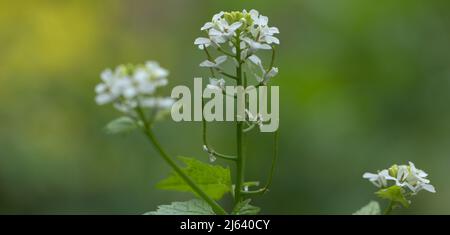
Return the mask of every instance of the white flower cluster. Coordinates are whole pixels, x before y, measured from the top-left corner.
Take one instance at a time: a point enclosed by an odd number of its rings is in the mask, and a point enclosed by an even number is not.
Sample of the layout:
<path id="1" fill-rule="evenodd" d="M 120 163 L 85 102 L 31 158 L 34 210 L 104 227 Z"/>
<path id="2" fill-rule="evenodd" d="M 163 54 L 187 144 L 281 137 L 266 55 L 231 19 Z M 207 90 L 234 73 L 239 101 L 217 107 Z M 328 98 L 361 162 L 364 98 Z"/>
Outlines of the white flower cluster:
<path id="1" fill-rule="evenodd" d="M 367 179 L 373 183 L 376 187 L 380 188 L 384 188 L 388 187 L 388 180 L 393 181 L 396 185 L 401 187 L 405 189 L 409 189 L 413 195 L 417 194 L 419 191 L 424 190 L 434 193 L 436 192 L 434 186 L 430 184 L 430 180 L 427 179 L 428 174 L 422 170 L 416 168 L 412 162 L 409 162 L 409 165 L 394 165 L 388 169 L 384 169 L 376 174 L 372 173 L 367 173 L 363 174 L 363 178 Z"/>
<path id="2" fill-rule="evenodd" d="M 244 42 L 241 46 L 242 49 L 254 51 L 261 49 L 265 50 L 270 49 L 272 44 L 279 44 L 279 39 L 274 36 L 274 34 L 279 34 L 278 28 L 268 26 L 268 22 L 269 20 L 267 16 L 260 15 L 258 11 L 254 10 L 248 11 L 244 10 L 241 12 L 237 11 L 231 12 L 221 12 L 213 16 L 211 22 L 207 22 L 200 30 L 208 32 L 208 38 L 202 37 L 196 39 L 195 44 L 199 46 L 200 50 L 210 46 L 219 47 L 224 43 L 228 43 L 232 46 L 236 46 L 234 39 L 238 35 L 241 42 Z"/>
<path id="3" fill-rule="evenodd" d="M 143 65 L 119 65 L 115 70 L 107 69 L 101 73 L 101 80 L 103 81 L 94 88 L 97 94 L 96 99 L 96 104 L 101 105 L 112 103 L 120 111 L 128 113 L 133 111 L 136 107 L 151 108 L 170 108 L 174 101 L 168 97 L 159 97 L 155 96 L 158 87 L 167 86 L 168 80 L 167 81 L 168 71 L 159 66 L 158 62 L 150 61 Z"/>
<path id="4" fill-rule="evenodd" d="M 256 77 L 257 81 L 265 84 L 271 78 L 277 75 L 279 68 L 274 68 L 265 69 L 260 58 L 254 54 L 259 50 L 273 50 L 273 45 L 281 43 L 274 35 L 279 33 L 278 28 L 268 26 L 269 18 L 260 14 L 255 10 L 245 11 L 221 12 L 214 15 L 211 21 L 204 24 L 201 30 L 207 33 L 208 37 L 200 37 L 195 40 L 194 44 L 203 50 L 209 47 L 217 48 L 221 52 L 225 54 L 214 59 L 209 59 L 202 62 L 199 66 L 221 70 L 220 65 L 226 61 L 228 56 L 233 56 L 234 62 L 238 65 L 248 59 L 258 71 L 254 71 L 258 74 Z M 231 53 L 225 53 L 224 45 L 228 45 L 231 49 Z M 241 61 L 236 60 L 237 47 L 239 47 L 240 55 L 239 57 Z"/>

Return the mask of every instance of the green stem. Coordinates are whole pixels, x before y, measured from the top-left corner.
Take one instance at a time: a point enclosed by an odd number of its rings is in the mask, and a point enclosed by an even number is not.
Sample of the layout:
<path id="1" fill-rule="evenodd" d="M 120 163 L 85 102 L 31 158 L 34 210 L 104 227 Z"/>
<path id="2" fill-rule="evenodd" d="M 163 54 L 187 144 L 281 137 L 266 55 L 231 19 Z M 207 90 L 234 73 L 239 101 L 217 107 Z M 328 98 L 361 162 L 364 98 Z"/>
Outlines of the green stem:
<path id="1" fill-rule="evenodd" d="M 222 159 L 235 161 L 237 158 L 237 157 L 229 155 L 227 155 L 219 153 L 212 148 L 208 143 L 207 138 L 207 125 L 206 121 L 203 116 L 202 116 L 203 142 L 203 144 L 209 154 L 211 154 L 216 157 L 222 158 Z M 202 100 L 202 111 L 204 108 L 204 103 L 205 105 L 204 99 L 203 97 Z"/>
<path id="2" fill-rule="evenodd" d="M 228 56 L 232 57 L 236 56 L 234 55 L 233 54 L 226 51 L 219 47 L 218 46 L 217 50 Z"/>
<path id="3" fill-rule="evenodd" d="M 225 210 L 214 200 L 210 197 L 190 178 L 172 159 L 164 150 L 154 135 L 148 123 L 142 110 L 138 107 L 136 110 L 141 119 L 144 124 L 144 132 L 154 146 L 161 156 L 178 175 L 192 188 L 194 192 L 198 195 L 211 206 L 213 210 L 216 214 L 223 215 L 227 214 Z"/>
<path id="4" fill-rule="evenodd" d="M 223 75 L 232 79 L 237 80 L 237 77 L 227 73 L 223 71 L 216 69 L 217 70 L 218 70 L 219 73 Z"/>
<path id="5" fill-rule="evenodd" d="M 244 181 L 245 163 L 243 148 L 243 121 L 237 121 L 236 130 L 237 152 L 237 158 L 236 165 L 237 171 L 236 175 L 235 194 L 235 204 L 239 203 L 242 199 L 241 188 L 242 190 L 242 185 Z M 236 68 L 236 76 L 237 86 L 243 86 L 242 71 L 241 54 L 240 43 L 239 32 L 237 32 L 236 43 L 235 45 L 236 49 L 236 59 L 239 65 Z"/>
<path id="6" fill-rule="evenodd" d="M 391 200 L 389 204 L 386 208 L 384 212 L 384 215 L 389 215 L 392 211 L 394 204 L 395 203 Z"/>
<path id="7" fill-rule="evenodd" d="M 274 145 L 273 156 L 272 160 L 271 167 L 268 180 L 266 184 L 263 188 L 257 190 L 251 191 L 243 191 L 242 193 L 246 195 L 258 195 L 263 194 L 268 191 L 271 186 L 275 169 L 276 163 L 278 156 L 278 147 L 279 131 L 276 131 L 274 135 Z"/>

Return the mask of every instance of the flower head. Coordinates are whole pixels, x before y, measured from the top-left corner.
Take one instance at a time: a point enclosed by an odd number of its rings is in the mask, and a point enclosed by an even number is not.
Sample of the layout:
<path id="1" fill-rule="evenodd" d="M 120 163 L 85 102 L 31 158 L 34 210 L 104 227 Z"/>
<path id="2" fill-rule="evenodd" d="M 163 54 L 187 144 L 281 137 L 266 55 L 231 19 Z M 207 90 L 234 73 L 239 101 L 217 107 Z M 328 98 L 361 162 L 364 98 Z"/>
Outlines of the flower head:
<path id="1" fill-rule="evenodd" d="M 388 181 L 392 181 L 394 186 L 396 185 L 402 188 L 406 191 L 410 192 L 411 196 L 417 194 L 419 191 L 424 190 L 434 193 L 436 192 L 434 186 L 430 184 L 430 180 L 426 178 L 428 174 L 422 170 L 416 168 L 412 162 L 409 162 L 409 165 L 397 165 L 395 164 L 389 168 L 381 171 L 376 174 L 372 173 L 364 173 L 363 178 L 367 179 L 379 188 L 385 188 L 389 186 Z"/>
<path id="2" fill-rule="evenodd" d="M 167 77 L 169 73 L 166 69 L 160 67 L 158 63 L 153 61 L 150 61 L 143 65 L 120 65 L 113 70 L 109 69 L 104 70 L 101 75 L 102 82 L 95 87 L 96 95 L 96 103 L 99 105 L 113 103 L 117 110 L 127 113 L 131 112 L 138 106 L 146 108 L 169 108 L 173 103 L 173 99 L 166 97 L 158 97 L 154 95 L 159 87 L 166 86 L 168 82 Z"/>
<path id="3" fill-rule="evenodd" d="M 194 42 L 200 50 L 205 50 L 208 56 L 208 60 L 203 61 L 200 65 L 202 67 L 207 67 L 215 69 L 221 72 L 219 65 L 226 60 L 227 56 L 231 57 L 237 66 L 249 61 L 248 65 L 256 67 L 255 74 L 256 80 L 261 84 L 266 84 L 270 79 L 278 74 L 278 68 L 274 67 L 264 68 L 263 63 L 260 58 L 254 54 L 260 50 L 272 50 L 273 53 L 271 67 L 274 59 L 274 45 L 280 43 L 279 39 L 274 36 L 279 33 L 278 28 L 269 26 L 269 18 L 252 9 L 251 11 L 241 10 L 243 11 L 220 12 L 214 15 L 210 21 L 205 23 L 201 29 L 208 36 L 204 37 L 198 37 Z M 223 55 L 213 59 L 207 49 L 209 47 L 216 48 Z"/>
<path id="4" fill-rule="evenodd" d="M 258 11 L 252 9 L 248 12 L 245 10 L 241 11 L 223 12 L 218 13 L 213 16 L 210 22 L 205 23 L 201 30 L 206 32 L 209 36 L 207 38 L 203 37 L 197 38 L 194 44 L 199 45 L 200 49 L 211 46 L 220 47 L 220 45 L 226 43 L 235 44 L 234 38 L 238 37 L 240 41 L 246 42 L 248 49 L 254 51 L 261 49 L 271 49 L 271 44 L 280 44 L 279 39 L 274 36 L 274 35 L 279 33 L 278 28 L 268 26 L 269 20 L 267 16 L 260 15 Z"/>
<path id="5" fill-rule="evenodd" d="M 220 44 L 227 43 L 234 44 L 233 37 L 239 37 L 240 41 L 245 42 L 250 50 L 255 51 L 261 49 L 271 49 L 271 44 L 280 44 L 280 40 L 273 35 L 280 33 L 278 28 L 268 26 L 269 18 L 260 14 L 257 10 L 251 10 L 248 12 L 244 9 L 243 11 L 221 12 L 215 14 L 209 22 L 206 22 L 200 30 L 204 31 L 208 34 L 208 38 L 201 37 L 196 39 L 194 44 L 198 45 L 200 49 L 213 45 L 220 48 Z"/>

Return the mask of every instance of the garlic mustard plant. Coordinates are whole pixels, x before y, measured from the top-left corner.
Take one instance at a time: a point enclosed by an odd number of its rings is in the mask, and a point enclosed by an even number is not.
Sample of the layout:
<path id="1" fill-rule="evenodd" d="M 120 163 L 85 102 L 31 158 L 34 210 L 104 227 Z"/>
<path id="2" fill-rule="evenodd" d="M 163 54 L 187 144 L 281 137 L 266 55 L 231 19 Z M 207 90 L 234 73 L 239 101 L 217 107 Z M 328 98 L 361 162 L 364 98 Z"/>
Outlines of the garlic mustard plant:
<path id="1" fill-rule="evenodd" d="M 236 155 L 231 155 L 219 153 L 209 144 L 207 136 L 207 122 L 203 119 L 203 148 L 212 162 L 217 158 L 225 159 L 235 163 L 236 168 L 235 179 L 233 186 L 234 205 L 235 207 L 250 198 L 266 193 L 272 181 L 277 152 L 278 130 L 274 134 L 274 151 L 272 163 L 272 168 L 269 172 L 268 181 L 264 187 L 252 190 L 249 188 L 258 186 L 259 182 L 250 184 L 246 181 L 245 174 L 246 157 L 245 146 L 246 133 L 252 130 L 257 125 L 263 130 L 264 117 L 255 108 L 251 109 L 247 95 L 239 95 L 239 88 L 237 94 L 231 94 L 224 88 L 226 84 L 242 88 L 240 92 L 262 86 L 267 86 L 271 79 L 278 74 L 278 68 L 274 67 L 275 53 L 275 46 L 281 42 L 274 35 L 279 34 L 278 28 L 268 26 L 269 19 L 255 10 L 244 11 L 221 12 L 214 15 L 210 21 L 205 23 L 200 29 L 206 35 L 195 39 L 194 44 L 205 53 L 206 60 L 200 63 L 200 67 L 205 67 L 209 69 L 210 83 L 206 88 L 221 91 L 226 95 L 234 97 L 237 103 L 243 102 L 245 107 L 244 113 L 237 113 L 236 130 Z M 271 59 L 265 68 L 263 61 L 257 54 L 264 51 L 271 51 Z M 224 69 L 227 61 L 232 61 L 230 72 Z"/>
<path id="2" fill-rule="evenodd" d="M 274 36 L 280 32 L 277 27 L 269 27 L 267 18 L 255 10 L 245 11 L 221 12 L 213 16 L 212 20 L 200 28 L 207 36 L 197 38 L 194 43 L 205 53 L 206 59 L 198 65 L 209 70 L 211 74 L 203 80 L 207 80 L 206 90 L 217 91 L 235 103 L 243 104 L 244 110 L 235 114 L 233 112 L 236 131 L 235 139 L 236 147 L 234 155 L 226 155 L 218 152 L 209 144 L 207 134 L 207 122 L 202 113 L 193 115 L 201 117 L 203 137 L 203 150 L 207 153 L 210 163 L 191 158 L 180 156 L 174 159 L 159 142 L 154 132 L 153 126 L 172 111 L 172 119 L 177 102 L 175 97 L 164 96 L 160 89 L 168 84 L 169 72 L 153 61 L 138 65 L 121 65 L 113 70 L 107 69 L 101 73 L 101 83 L 95 87 L 96 96 L 95 100 L 98 105 L 112 104 L 123 116 L 112 121 L 105 127 L 109 133 L 119 133 L 140 130 L 153 146 L 162 158 L 174 170 L 169 176 L 156 185 L 159 189 L 193 193 L 198 198 L 187 201 L 158 206 L 157 210 L 145 214 L 257 214 L 261 209 L 250 204 L 252 198 L 266 193 L 271 185 L 277 154 L 278 132 L 278 114 L 271 122 L 275 123 L 275 127 L 265 132 L 273 132 L 274 138 L 272 165 L 267 171 L 267 183 L 261 187 L 259 181 L 248 181 L 245 176 L 246 164 L 245 140 L 246 134 L 258 126 L 262 132 L 268 127 L 265 125 L 267 108 L 255 109 L 244 90 L 258 91 L 267 86 L 278 73 L 278 68 L 274 67 L 275 55 L 275 46 L 281 42 Z M 233 205 L 229 208 L 224 208 L 218 201 L 228 192 L 233 197 Z M 236 171 L 232 173 L 229 166 L 221 166 L 213 162 L 218 158 L 225 159 L 236 166 Z M 267 63 L 256 54 L 265 51 L 269 52 L 270 61 Z M 200 107 L 204 108 L 207 97 L 202 94 Z M 225 88 L 226 84 L 237 87 L 231 92 Z M 276 102 L 278 105 L 278 89 L 276 89 Z M 230 65 L 234 68 L 230 71 L 225 71 Z M 278 108 L 272 105 L 272 109 Z"/>

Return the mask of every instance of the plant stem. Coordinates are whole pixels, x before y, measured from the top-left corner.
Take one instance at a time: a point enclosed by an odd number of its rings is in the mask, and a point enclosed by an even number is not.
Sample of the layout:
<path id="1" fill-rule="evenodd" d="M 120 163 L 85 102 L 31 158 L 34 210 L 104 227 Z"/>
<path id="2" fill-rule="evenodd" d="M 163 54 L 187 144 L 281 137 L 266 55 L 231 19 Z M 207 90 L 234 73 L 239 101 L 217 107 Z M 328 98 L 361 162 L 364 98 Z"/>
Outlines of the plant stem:
<path id="1" fill-rule="evenodd" d="M 391 199 L 389 203 L 389 204 L 386 208 L 384 212 L 384 215 L 389 215 L 391 212 L 393 208 L 394 203 Z"/>
<path id="2" fill-rule="evenodd" d="M 268 180 L 266 184 L 263 188 L 257 190 L 251 191 L 243 191 L 242 193 L 246 195 L 259 195 L 263 194 L 268 191 L 271 186 L 275 169 L 276 162 L 278 157 L 278 145 L 279 131 L 276 131 L 274 135 L 274 146 L 272 162 L 269 176 Z"/>
<path id="3" fill-rule="evenodd" d="M 152 131 L 148 123 L 142 110 L 138 107 L 136 110 L 141 119 L 144 124 L 144 132 L 154 146 L 161 156 L 178 175 L 192 188 L 194 192 L 210 205 L 216 214 L 223 215 L 227 214 L 225 210 L 214 200 L 210 197 L 180 168 L 175 162 L 165 151 L 157 140 Z"/>
<path id="4" fill-rule="evenodd" d="M 219 153 L 212 148 L 208 143 L 207 138 L 207 124 L 205 119 L 202 115 L 202 128 L 203 140 L 203 144 L 209 154 L 211 154 L 216 157 L 222 158 L 222 159 L 235 161 L 237 158 L 237 157 L 229 155 L 227 155 Z M 204 98 L 202 98 L 202 110 L 204 109 L 205 101 L 204 103 Z"/>
<path id="5" fill-rule="evenodd" d="M 237 121 L 236 130 L 237 152 L 237 158 L 236 165 L 237 171 L 236 175 L 235 194 L 235 204 L 239 203 L 242 199 L 241 191 L 243 182 L 244 182 L 245 162 L 243 151 L 243 122 L 238 120 Z M 243 86 L 242 72 L 241 53 L 240 43 L 239 32 L 237 34 L 235 48 L 236 46 L 236 59 L 238 62 L 238 67 L 236 67 L 236 76 L 237 86 Z M 244 92 L 244 100 L 246 98 Z M 239 103 L 236 104 L 239 105 Z"/>

